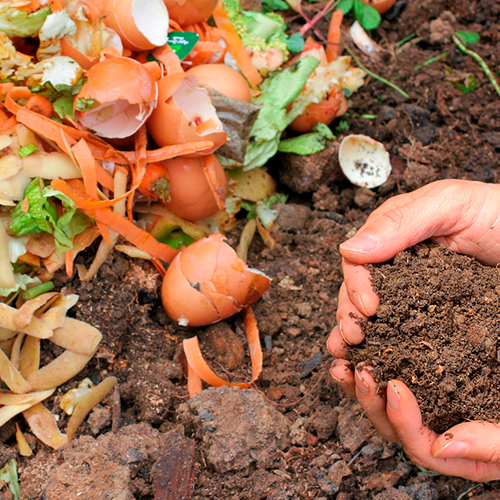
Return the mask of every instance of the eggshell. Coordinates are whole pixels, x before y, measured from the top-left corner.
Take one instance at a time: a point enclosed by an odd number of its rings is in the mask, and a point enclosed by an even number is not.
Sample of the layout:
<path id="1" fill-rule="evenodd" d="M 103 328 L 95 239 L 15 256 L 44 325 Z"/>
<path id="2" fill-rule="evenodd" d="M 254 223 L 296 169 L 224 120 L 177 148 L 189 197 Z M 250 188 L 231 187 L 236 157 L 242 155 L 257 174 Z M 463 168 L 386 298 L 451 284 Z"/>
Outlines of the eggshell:
<path id="1" fill-rule="evenodd" d="M 152 113 L 156 103 L 157 93 L 157 86 L 153 76 L 145 67 L 133 59 L 122 57 L 117 57 L 104 60 L 93 66 L 87 73 L 87 81 L 75 100 L 75 107 L 78 99 L 92 99 L 96 101 L 91 110 L 83 112 L 75 110 L 75 116 L 80 123 L 102 137 L 109 138 L 126 138 L 136 132 Z"/>
<path id="2" fill-rule="evenodd" d="M 167 8 L 171 18 L 182 26 L 185 26 L 207 20 L 214 11 L 217 4 L 217 0 L 163 0 Z"/>
<path id="3" fill-rule="evenodd" d="M 339 148 L 339 160 L 340 166 L 345 176 L 355 185 L 368 188 L 375 188 L 385 183 L 391 174 L 392 168 L 389 155 L 382 143 L 378 142 L 367 136 L 363 135 L 348 135 L 342 141 Z"/>
<path id="4" fill-rule="evenodd" d="M 203 169 L 202 163 L 200 158 L 190 158 L 184 156 L 165 161 L 165 165 L 170 179 L 170 191 L 171 201 L 162 203 L 168 208 L 177 215 L 186 219 L 194 221 L 202 219 L 215 213 L 218 209 L 216 200 L 211 190 Z M 219 161 L 215 158 L 215 166 L 217 179 L 225 194 L 227 188 L 227 183 L 224 170 Z"/>
<path id="5" fill-rule="evenodd" d="M 205 140 L 212 141 L 215 145 L 210 149 L 194 156 L 211 153 L 227 142 L 227 136 L 219 119 L 206 89 L 200 87 L 195 77 L 180 73 L 175 73 L 162 78 L 158 82 L 158 104 L 147 123 L 148 132 L 160 148 L 169 145 Z"/>
<path id="6" fill-rule="evenodd" d="M 196 283 L 190 283 L 185 277 L 180 267 L 179 258 L 179 253 L 170 264 L 162 284 L 161 290 L 162 302 L 165 310 L 172 319 L 182 325 L 197 326 L 214 323 L 220 320 L 220 316 L 215 308 L 208 300 L 208 299 L 195 288 Z"/>
<path id="7" fill-rule="evenodd" d="M 190 69 L 186 73 L 196 76 L 197 80 L 204 86 L 210 87 L 223 94 L 228 97 L 251 102 L 251 93 L 250 88 L 244 76 L 234 69 L 224 64 L 203 64 Z"/>
<path id="8" fill-rule="evenodd" d="M 361 0 L 365 3 L 369 5 L 379 12 L 379 14 L 383 14 L 391 9 L 394 4 L 395 4 L 396 0 Z"/>
<path id="9" fill-rule="evenodd" d="M 162 0 L 106 0 L 103 5 L 104 11 L 104 21 L 107 26 L 117 32 L 121 39 L 124 46 L 133 51 L 147 50 L 167 44 L 169 24 L 169 13 Z"/>
<path id="10" fill-rule="evenodd" d="M 174 320 L 185 326 L 203 326 L 230 317 L 258 299 L 266 291 L 270 284 L 270 279 L 262 273 L 248 268 L 235 252 L 225 241 L 221 234 L 213 234 L 195 242 L 177 255 L 168 268 L 162 284 L 162 301 L 167 314 Z M 232 289 L 239 289 L 240 301 L 231 293 Z M 259 287 L 255 286 L 253 275 L 259 275 Z M 215 317 L 213 311 L 217 311 Z"/>

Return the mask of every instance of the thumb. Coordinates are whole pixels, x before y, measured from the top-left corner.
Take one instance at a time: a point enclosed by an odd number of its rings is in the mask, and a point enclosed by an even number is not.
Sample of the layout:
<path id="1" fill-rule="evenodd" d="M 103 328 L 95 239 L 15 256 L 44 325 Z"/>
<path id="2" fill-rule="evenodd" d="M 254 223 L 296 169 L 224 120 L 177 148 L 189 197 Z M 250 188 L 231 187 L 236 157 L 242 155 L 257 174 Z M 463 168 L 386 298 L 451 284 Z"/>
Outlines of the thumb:
<path id="1" fill-rule="evenodd" d="M 426 196 L 414 199 L 401 206 L 392 206 L 376 217 L 369 221 L 350 239 L 340 245 L 340 253 L 348 260 L 359 264 L 383 262 L 389 260 L 401 251 L 433 236 L 443 234 L 443 230 L 453 227 L 458 221 L 461 211 L 450 209 L 449 204 L 447 209 L 439 209 L 444 206 L 440 203 L 437 207 L 433 200 Z M 383 209 L 383 205 L 379 208 Z"/>
<path id="2" fill-rule="evenodd" d="M 432 449 L 432 453 L 435 458 L 464 458 L 480 462 L 487 462 L 500 464 L 500 426 L 496 424 L 485 422 L 468 422 L 459 424 L 440 436 L 433 444 Z"/>

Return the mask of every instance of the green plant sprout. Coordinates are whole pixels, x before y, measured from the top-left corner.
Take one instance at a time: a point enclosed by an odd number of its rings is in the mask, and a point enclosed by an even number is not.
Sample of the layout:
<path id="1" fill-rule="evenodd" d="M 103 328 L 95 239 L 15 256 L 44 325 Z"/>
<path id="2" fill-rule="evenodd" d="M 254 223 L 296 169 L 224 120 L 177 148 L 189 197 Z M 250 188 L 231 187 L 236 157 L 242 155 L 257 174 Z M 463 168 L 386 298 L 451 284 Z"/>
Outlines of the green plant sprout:
<path id="1" fill-rule="evenodd" d="M 438 55 L 434 57 L 429 59 L 423 63 L 418 65 L 414 67 L 414 71 L 418 71 L 422 68 L 427 66 L 439 60 L 448 56 L 449 55 L 448 51 Z"/>
<path id="2" fill-rule="evenodd" d="M 495 76 L 487 65 L 485 61 L 475 52 L 466 47 L 469 44 L 478 43 L 480 36 L 476 33 L 458 31 L 453 35 L 453 40 L 454 42 L 460 50 L 460 51 L 476 60 L 484 72 L 497 93 L 500 97 L 500 86 L 496 80 Z"/>
<path id="3" fill-rule="evenodd" d="M 344 46 L 347 51 L 351 56 L 359 67 L 361 69 L 374 78 L 397 91 L 406 98 L 410 97 L 408 94 L 396 85 L 388 80 L 387 80 L 368 69 L 363 65 L 361 63 L 352 50 L 345 44 Z"/>
<path id="4" fill-rule="evenodd" d="M 368 30 L 376 29 L 379 25 L 381 21 L 381 16 L 374 8 L 360 0 L 340 0 L 335 9 L 341 9 L 345 15 L 352 11 L 354 19 L 365 29 Z"/>

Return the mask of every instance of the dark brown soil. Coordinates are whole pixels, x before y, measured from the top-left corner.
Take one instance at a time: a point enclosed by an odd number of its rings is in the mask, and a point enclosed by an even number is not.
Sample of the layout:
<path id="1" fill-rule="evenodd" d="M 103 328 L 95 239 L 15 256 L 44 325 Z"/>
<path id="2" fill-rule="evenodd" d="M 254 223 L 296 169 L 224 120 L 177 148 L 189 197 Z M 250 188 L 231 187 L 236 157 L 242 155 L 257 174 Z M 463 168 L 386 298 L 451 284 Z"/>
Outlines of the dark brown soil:
<path id="1" fill-rule="evenodd" d="M 499 483 L 475 484 L 462 479 L 432 475 L 409 462 L 399 447 L 381 440 L 358 405 L 340 392 L 328 375 L 329 356 L 325 355 L 325 341 L 334 324 L 338 290 L 343 278 L 338 245 L 357 230 L 373 210 L 391 196 L 416 189 L 433 180 L 447 178 L 470 179 L 496 183 L 500 182 L 500 99 L 475 60 L 460 53 L 443 28 L 443 22 L 455 29 L 480 33 L 481 41 L 472 47 L 496 73 L 500 67 L 500 6 L 496 0 L 398 0 L 396 10 L 387 14 L 373 36 L 385 50 L 373 60 L 354 49 L 361 62 L 372 71 L 402 87 L 410 96 L 409 100 L 372 77 L 350 99 L 352 104 L 345 119 L 351 129 L 337 134 L 338 142 L 347 133 L 363 133 L 383 142 L 391 156 L 393 174 L 385 185 L 373 190 L 355 187 L 342 177 L 337 160 L 337 141 L 322 153 L 308 157 L 287 155 L 272 161 L 268 170 L 280 183 L 277 191 L 290 194 L 289 202 L 281 208 L 276 248 L 269 252 L 258 238 L 251 245 L 248 262 L 273 278 L 270 290 L 254 305 L 264 349 L 263 373 L 251 391 L 206 390 L 193 401 L 188 401 L 182 349 L 182 339 L 197 335 L 212 367 L 230 380 L 247 380 L 251 368 L 239 316 L 226 320 L 219 330 L 181 328 L 169 320 L 160 304 L 158 275 L 151 265 L 113 253 L 91 284 L 59 275 L 57 287 L 66 286 L 81 297 L 71 314 L 100 328 L 104 337 L 97 354 L 80 375 L 63 386 L 44 405 L 59 415 L 58 402 L 62 394 L 88 375 L 96 381 L 110 374 L 119 378 L 119 393 L 102 402 L 79 430 L 76 441 L 60 453 L 34 443 L 34 458 L 18 457 L 13 424 L 0 428 L 0 456 L 2 464 L 14 456 L 18 459 L 23 500 L 127 500 L 200 499 L 241 500 L 416 500 L 499 499 Z M 449 79 L 462 80 L 473 73 L 477 87 L 464 95 Z M 229 242 L 236 246 L 244 219 L 228 234 Z M 314 2 L 309 8 L 309 19 L 325 4 Z M 414 68 L 445 52 L 447 56 L 419 69 Z M 171 476 L 178 496 L 169 491 L 164 479 Z M 79 257 L 88 264 L 93 256 L 91 252 Z M 23 431 L 30 434 L 21 416 L 17 418 Z M 327 33 L 327 21 L 318 24 L 318 30 Z M 67 418 L 61 415 L 59 426 L 65 431 Z M 433 352 L 430 348 L 418 345 L 417 352 Z M 230 342 L 220 342 L 230 328 Z M 240 340 L 246 355 L 241 354 L 236 338 Z M 412 34 L 412 41 L 400 43 Z"/>
<path id="2" fill-rule="evenodd" d="M 500 334 L 500 269 L 484 266 L 472 258 L 454 253 L 441 246 L 421 244 L 397 255 L 391 262 L 370 266 L 373 287 L 381 299 L 376 315 L 361 323 L 367 339 L 361 344 L 351 349 L 349 357 L 353 364 L 363 362 L 372 366 L 375 378 L 381 383 L 396 378 L 406 383 L 418 398 L 426 425 L 440 433 L 463 421 L 476 420 L 498 421 L 500 413 L 500 367 L 497 354 L 497 346 Z"/>

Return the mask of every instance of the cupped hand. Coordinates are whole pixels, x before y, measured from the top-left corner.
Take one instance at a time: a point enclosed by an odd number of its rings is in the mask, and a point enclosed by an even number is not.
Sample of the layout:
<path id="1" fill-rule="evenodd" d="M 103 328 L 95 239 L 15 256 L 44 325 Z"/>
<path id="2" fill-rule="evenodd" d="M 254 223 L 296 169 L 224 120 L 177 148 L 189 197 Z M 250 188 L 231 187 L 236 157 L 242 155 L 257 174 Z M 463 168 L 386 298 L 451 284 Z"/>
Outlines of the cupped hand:
<path id="1" fill-rule="evenodd" d="M 462 423 L 439 435 L 424 426 L 417 400 L 405 384 L 397 380 L 390 381 L 386 389 L 381 392 L 367 369 L 357 368 L 354 373 L 346 368 L 346 360 L 339 359 L 334 362 L 331 369 L 332 376 L 346 392 L 358 400 L 364 410 L 364 414 L 369 418 L 381 436 L 390 441 L 401 443 L 406 454 L 415 464 L 446 475 L 457 476 L 474 481 L 491 481 L 500 479 L 500 425 L 484 422 L 472 422 Z"/>
<path id="2" fill-rule="evenodd" d="M 454 251 L 472 256 L 489 265 L 500 264 L 500 186 L 469 181 L 445 180 L 432 183 L 411 193 L 400 195 L 390 199 L 373 212 L 355 236 L 340 246 L 344 278 L 338 297 L 337 323 L 328 340 L 328 349 L 337 359 L 332 366 L 332 374 L 346 393 L 359 400 L 366 413 L 381 435 L 391 441 L 401 442 L 405 450 L 416 464 L 436 471 L 479 481 L 500 479 L 500 427 L 493 424 L 474 422 L 458 425 L 440 437 L 423 426 L 419 407 L 411 391 L 399 381 L 393 381 L 388 385 L 387 394 L 378 397 L 375 393 L 376 384 L 366 370 L 356 374 L 348 370 L 344 359 L 349 347 L 363 341 L 365 335 L 357 323 L 358 318 L 375 315 L 380 301 L 371 288 L 370 275 L 362 264 L 383 262 L 392 258 L 399 252 L 427 239 L 443 244 Z M 398 402 L 397 410 L 389 405 Z M 484 439 L 488 432 L 492 434 L 489 439 Z M 464 454 L 457 454 L 461 447 Z"/>

